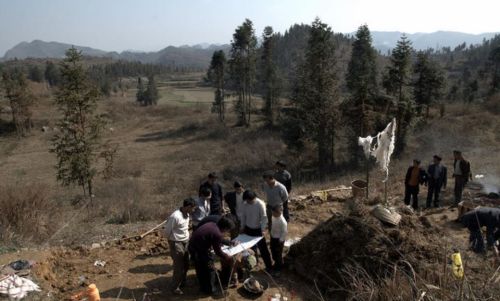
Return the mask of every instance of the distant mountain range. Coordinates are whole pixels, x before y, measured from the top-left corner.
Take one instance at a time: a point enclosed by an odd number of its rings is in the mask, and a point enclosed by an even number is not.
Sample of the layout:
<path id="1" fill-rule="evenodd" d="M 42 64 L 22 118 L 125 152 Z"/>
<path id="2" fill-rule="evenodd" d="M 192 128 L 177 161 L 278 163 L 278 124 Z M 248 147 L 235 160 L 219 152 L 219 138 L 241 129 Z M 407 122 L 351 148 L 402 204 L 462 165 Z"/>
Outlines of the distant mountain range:
<path id="1" fill-rule="evenodd" d="M 156 52 L 124 51 L 120 53 L 116 52 L 109 52 L 88 47 L 55 42 L 47 42 L 39 40 L 35 40 L 29 43 L 23 41 L 7 51 L 2 60 L 33 58 L 63 58 L 67 49 L 72 46 L 81 51 L 83 55 L 95 57 L 108 57 L 114 59 L 120 59 L 132 61 L 139 61 L 143 63 L 149 63 L 196 68 L 206 68 L 209 64 L 212 55 L 215 50 L 228 49 L 230 45 L 206 44 L 200 44 L 192 46 L 182 46 L 178 47 L 170 46 Z"/>
<path id="2" fill-rule="evenodd" d="M 210 44 L 199 44 L 192 46 L 181 46 L 179 47 L 169 46 L 157 52 L 124 51 L 120 53 L 116 52 L 109 52 L 88 47 L 74 45 L 79 50 L 86 56 L 104 57 L 149 63 L 198 68 L 206 68 L 209 64 L 213 51 L 222 49 L 228 50 L 230 45 Z M 499 33 L 467 34 L 467 33 L 444 31 L 438 31 L 431 33 L 424 33 L 406 34 L 413 44 L 413 47 L 420 50 L 430 48 L 439 49 L 443 47 L 449 47 L 453 48 L 465 42 L 467 45 L 472 44 L 480 44 L 485 39 L 489 39 Z M 65 51 L 73 45 L 56 42 L 47 42 L 39 40 L 35 40 L 31 42 L 22 42 L 7 51 L 2 59 L 3 60 L 31 58 L 61 58 L 65 56 Z M 403 33 L 401 32 L 391 32 L 373 31 L 372 34 L 374 47 L 384 53 L 393 48 Z"/>
<path id="3" fill-rule="evenodd" d="M 500 32 L 493 33 L 471 34 L 459 32 L 447 31 L 438 31 L 431 33 L 423 33 L 405 34 L 412 42 L 413 47 L 418 50 L 422 50 L 430 48 L 439 49 L 443 47 L 449 47 L 453 48 L 465 42 L 467 45 L 472 44 L 478 44 L 482 43 L 484 39 L 488 40 L 494 37 L 494 36 Z M 404 32 L 393 31 L 395 32 L 376 31 L 372 31 L 373 46 L 383 53 L 395 47 L 397 42 Z M 353 36 L 356 33 L 352 33 Z"/>

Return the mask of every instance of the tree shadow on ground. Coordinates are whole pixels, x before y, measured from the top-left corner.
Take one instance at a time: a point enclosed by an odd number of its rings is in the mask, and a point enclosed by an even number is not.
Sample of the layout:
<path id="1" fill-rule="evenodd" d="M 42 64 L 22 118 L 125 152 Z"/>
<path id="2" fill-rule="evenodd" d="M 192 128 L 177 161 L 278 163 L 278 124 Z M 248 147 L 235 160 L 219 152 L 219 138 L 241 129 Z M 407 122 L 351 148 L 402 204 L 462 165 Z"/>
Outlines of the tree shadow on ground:
<path id="1" fill-rule="evenodd" d="M 16 130 L 14 123 L 0 119 L 0 137 L 9 136 L 15 134 Z"/>
<path id="2" fill-rule="evenodd" d="M 141 266 L 135 267 L 128 270 L 128 272 L 135 274 L 153 274 L 160 275 L 165 274 L 172 270 L 172 266 L 167 264 L 147 264 Z"/>
<path id="3" fill-rule="evenodd" d="M 142 300 L 147 301 L 174 300 L 198 300 L 205 297 L 205 296 L 199 293 L 195 275 L 188 275 L 187 284 L 184 290 L 184 295 L 181 296 L 177 296 L 171 293 L 170 288 L 170 277 L 159 277 L 145 282 L 143 287 L 136 288 L 120 287 L 116 287 L 99 293 L 101 298 L 109 298 L 115 300 Z"/>

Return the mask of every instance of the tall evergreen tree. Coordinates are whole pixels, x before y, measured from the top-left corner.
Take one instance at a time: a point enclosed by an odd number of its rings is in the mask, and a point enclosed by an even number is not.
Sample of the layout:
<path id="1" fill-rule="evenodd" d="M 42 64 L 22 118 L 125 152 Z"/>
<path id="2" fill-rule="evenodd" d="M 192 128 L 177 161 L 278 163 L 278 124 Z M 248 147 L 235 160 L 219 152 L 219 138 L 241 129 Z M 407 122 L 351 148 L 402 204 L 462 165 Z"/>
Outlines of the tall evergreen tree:
<path id="1" fill-rule="evenodd" d="M 31 107 L 33 103 L 33 96 L 29 88 L 24 74 L 18 69 L 13 69 L 11 70 L 4 70 L 2 73 L 2 85 L 5 91 L 6 97 L 9 101 L 12 112 L 12 121 L 16 129 L 16 133 L 19 138 L 24 136 L 32 129 L 32 119 L 31 121 L 32 114 Z"/>
<path id="2" fill-rule="evenodd" d="M 357 137 L 363 137 L 368 135 L 374 131 L 375 111 L 375 100 L 378 93 L 376 60 L 377 56 L 376 50 L 373 48 L 371 35 L 367 25 L 363 25 L 358 28 L 352 47 L 351 59 L 348 64 L 348 68 L 346 78 L 347 87 L 350 95 L 342 106 L 343 116 L 347 119 L 349 135 L 349 152 L 351 155 L 350 161 L 357 166 L 359 157 L 359 149 Z"/>
<path id="3" fill-rule="evenodd" d="M 33 65 L 29 67 L 28 74 L 28 78 L 33 81 L 38 82 L 43 82 L 44 78 L 44 74 L 40 67 L 36 65 Z"/>
<path id="4" fill-rule="evenodd" d="M 490 51 L 489 60 L 492 63 L 493 67 L 493 71 L 491 85 L 491 92 L 495 92 L 500 90 L 500 46 L 498 46 Z"/>
<path id="5" fill-rule="evenodd" d="M 413 49 L 410 42 L 405 35 L 403 35 L 392 52 L 390 60 L 390 65 L 388 66 L 384 75 L 383 85 L 389 95 L 392 95 L 395 99 L 395 113 L 397 125 L 396 130 L 395 154 L 399 154 L 404 150 L 408 133 L 414 116 L 414 104 L 409 94 L 408 90 L 411 83 L 411 58 Z M 390 120 L 390 115 L 386 117 Z"/>
<path id="6" fill-rule="evenodd" d="M 317 18 L 312 24 L 309 40 L 307 45 L 304 64 L 299 69 L 298 80 L 294 89 L 294 93 L 292 100 L 296 110 L 301 118 L 304 129 L 303 133 L 306 140 L 311 140 L 316 146 L 318 153 L 318 169 L 321 180 L 323 179 L 330 168 L 334 166 L 334 151 L 335 121 L 338 116 L 336 106 L 339 100 L 338 85 L 333 35 L 331 29 L 327 24 L 323 23 Z"/>
<path id="7" fill-rule="evenodd" d="M 50 86 L 55 86 L 59 84 L 61 80 L 61 76 L 59 68 L 52 62 L 47 60 L 46 64 L 45 73 L 45 78 Z"/>
<path id="8" fill-rule="evenodd" d="M 262 43 L 261 70 L 261 87 L 264 100 L 264 113 L 267 125 L 272 127 L 275 123 L 276 113 L 279 109 L 279 101 L 281 86 L 281 81 L 279 77 L 277 67 L 273 59 L 275 48 L 276 36 L 273 31 L 273 27 L 267 26 L 264 30 L 262 37 L 263 42 Z"/>
<path id="9" fill-rule="evenodd" d="M 417 113 L 421 114 L 424 107 L 426 111 L 426 119 L 429 115 L 429 109 L 442 95 L 444 84 L 444 76 L 437 62 L 431 61 L 426 53 L 419 51 L 417 55 L 417 59 L 413 68 L 416 78 L 413 84 L 413 94 L 417 107 Z"/>
<path id="10" fill-rule="evenodd" d="M 143 82 L 141 77 L 138 77 L 137 81 L 137 85 L 136 100 L 139 104 L 144 105 L 145 105 L 145 90 Z"/>
<path id="11" fill-rule="evenodd" d="M 96 112 L 97 102 L 100 93 L 94 86 L 90 85 L 84 69 L 81 63 L 82 56 L 80 52 L 74 48 L 70 48 L 66 53 L 66 57 L 61 64 L 61 83 L 55 101 L 62 115 L 58 123 L 60 130 L 54 137 L 51 151 L 55 153 L 57 158 L 57 178 L 64 186 L 76 184 L 82 187 L 84 194 L 88 194 L 92 200 L 94 179 L 97 174 L 97 162 L 100 157 L 105 157 L 104 170 L 109 170 L 112 160 L 114 151 L 107 148 L 107 144 L 101 144 L 101 138 L 104 122 Z"/>
<path id="12" fill-rule="evenodd" d="M 254 30 L 252 20 L 246 19 L 244 23 L 236 28 L 231 44 L 230 75 L 232 85 L 237 94 L 238 98 L 235 109 L 239 124 L 242 125 L 249 126 L 251 117 L 252 107 L 252 95 L 255 83 L 256 65 L 256 49 L 257 41 Z"/>
<path id="13" fill-rule="evenodd" d="M 215 89 L 214 96 L 214 101 L 212 105 L 212 111 L 218 114 L 219 121 L 223 122 L 225 118 L 225 104 L 224 100 L 225 94 L 225 80 L 226 58 L 223 50 L 214 51 L 211 61 L 209 69 L 207 73 L 207 77 L 209 81 Z"/>
<path id="14" fill-rule="evenodd" d="M 159 98 L 159 96 L 155 80 L 154 75 L 149 75 L 148 78 L 148 82 L 147 87 L 145 93 L 145 101 L 146 105 L 156 105 Z"/>

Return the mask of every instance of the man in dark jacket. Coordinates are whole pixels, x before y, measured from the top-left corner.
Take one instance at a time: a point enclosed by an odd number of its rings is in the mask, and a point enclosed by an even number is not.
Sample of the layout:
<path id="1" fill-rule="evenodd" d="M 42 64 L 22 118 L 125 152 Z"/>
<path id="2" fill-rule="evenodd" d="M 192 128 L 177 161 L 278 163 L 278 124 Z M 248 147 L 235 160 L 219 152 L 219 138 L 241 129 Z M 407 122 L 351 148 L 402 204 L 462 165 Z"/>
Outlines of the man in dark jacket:
<path id="1" fill-rule="evenodd" d="M 453 176 L 455 180 L 455 186 L 454 191 L 455 197 L 454 206 L 457 206 L 461 202 L 462 196 L 463 191 L 467 183 L 472 177 L 470 163 L 463 158 L 461 151 L 457 150 L 453 151 L 454 157 L 454 169 Z"/>
<path id="2" fill-rule="evenodd" d="M 487 243 L 488 247 L 493 248 L 496 236 L 499 235 L 494 233 L 500 231 L 500 208 L 480 207 L 466 213 L 461 217 L 461 221 L 464 226 L 467 227 L 470 232 L 470 237 L 469 239 L 471 247 L 474 252 L 484 252 L 484 241 L 481 232 L 481 227 L 486 227 L 487 232 L 486 235 Z"/>
<path id="3" fill-rule="evenodd" d="M 223 206 L 222 202 L 223 194 L 221 185 L 217 181 L 218 178 L 216 172 L 212 172 L 208 174 L 208 179 L 200 185 L 199 192 L 200 196 L 202 189 L 205 187 L 211 190 L 210 209 L 210 215 L 223 215 Z"/>
<path id="4" fill-rule="evenodd" d="M 199 227 L 193 234 L 189 242 L 189 252 L 194 262 L 197 278 L 202 292 L 208 294 L 213 294 L 217 292 L 218 286 L 216 271 L 214 264 L 214 259 L 211 250 L 224 262 L 222 271 L 219 278 L 223 287 L 227 287 L 230 273 L 230 268 L 232 264 L 232 257 L 223 252 L 221 248 L 224 238 L 224 233 L 230 232 L 235 226 L 232 221 L 223 217 L 216 223 L 208 222 Z"/>
<path id="5" fill-rule="evenodd" d="M 442 188 L 446 188 L 447 182 L 447 170 L 445 166 L 441 165 L 442 158 L 438 155 L 434 155 L 433 160 L 433 164 L 429 165 L 427 172 L 428 188 L 428 193 L 427 197 L 426 208 L 430 208 L 433 197 L 434 197 L 434 207 L 439 207 L 439 195 Z"/>
<path id="6" fill-rule="evenodd" d="M 420 160 L 414 159 L 413 161 L 413 165 L 408 168 L 405 179 L 405 196 L 404 201 L 406 205 L 410 205 L 410 201 L 412 198 L 412 205 L 413 209 L 418 210 L 418 202 L 419 186 L 427 182 L 427 178 L 426 173 L 420 166 Z"/>
<path id="7" fill-rule="evenodd" d="M 275 163 L 275 171 L 274 177 L 276 180 L 284 185 L 286 189 L 288 194 L 290 194 L 292 187 L 292 177 L 290 173 L 286 168 L 286 164 L 285 162 L 280 160 Z M 283 203 L 283 215 L 288 223 L 290 217 L 289 213 L 288 200 L 287 201 Z"/>
<path id="8" fill-rule="evenodd" d="M 241 209 L 243 205 L 243 198 L 244 188 L 241 182 L 235 181 L 233 185 L 234 191 L 229 192 L 224 195 L 224 200 L 228 207 L 230 211 L 231 218 L 236 224 L 235 230 L 231 234 L 231 238 L 234 239 L 239 233 L 239 223 L 241 216 Z"/>

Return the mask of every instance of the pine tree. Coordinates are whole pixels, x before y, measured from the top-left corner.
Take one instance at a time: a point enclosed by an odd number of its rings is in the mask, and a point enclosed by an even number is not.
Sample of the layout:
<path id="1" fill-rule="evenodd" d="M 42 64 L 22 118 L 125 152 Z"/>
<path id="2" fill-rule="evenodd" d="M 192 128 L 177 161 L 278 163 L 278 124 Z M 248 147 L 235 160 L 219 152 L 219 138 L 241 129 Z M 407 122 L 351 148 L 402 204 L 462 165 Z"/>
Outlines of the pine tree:
<path id="1" fill-rule="evenodd" d="M 346 82 L 349 93 L 349 96 L 342 107 L 343 115 L 346 119 L 349 126 L 349 149 L 348 151 L 351 156 L 350 160 L 352 164 L 357 165 L 359 157 L 358 137 L 365 137 L 375 130 L 374 126 L 376 106 L 375 100 L 378 93 L 376 60 L 377 56 L 376 50 L 373 48 L 371 35 L 367 25 L 363 25 L 359 27 L 352 45 L 352 51 L 351 58 L 348 64 L 348 69 L 346 77 Z"/>
<path id="2" fill-rule="evenodd" d="M 273 31 L 273 27 L 267 26 L 264 30 L 262 38 L 263 40 L 262 46 L 261 67 L 261 87 L 264 100 L 264 113 L 267 125 L 272 127 L 275 123 L 276 113 L 279 109 L 279 101 L 281 86 L 281 81 L 279 77 L 276 65 L 273 58 L 275 49 L 275 44 L 276 36 Z"/>
<path id="3" fill-rule="evenodd" d="M 312 24 L 311 28 L 305 56 L 305 62 L 299 69 L 292 99 L 295 108 L 296 116 L 300 116 L 303 127 L 301 139 L 310 140 L 315 144 L 318 152 L 318 169 L 321 180 L 323 179 L 330 168 L 334 167 L 334 151 L 335 123 L 337 116 L 337 111 L 336 106 L 339 100 L 338 85 L 333 35 L 331 29 L 327 24 L 323 23 L 317 18 Z"/>
<path id="4" fill-rule="evenodd" d="M 33 126 L 31 118 L 32 114 L 31 107 L 33 103 L 33 96 L 29 88 L 24 74 L 18 69 L 14 69 L 10 70 L 4 70 L 2 74 L 2 85 L 5 91 L 6 98 L 9 100 L 12 113 L 12 121 L 15 127 L 18 138 L 25 136 L 30 131 Z"/>
<path id="5" fill-rule="evenodd" d="M 33 81 L 41 83 L 44 79 L 44 75 L 42 71 L 39 66 L 35 65 L 31 66 L 30 65 L 28 72 L 28 78 Z"/>
<path id="6" fill-rule="evenodd" d="M 500 90 L 500 46 L 498 46 L 490 51 L 489 60 L 492 63 L 493 67 L 493 71 L 491 85 L 491 92 L 495 92 Z"/>
<path id="7" fill-rule="evenodd" d="M 223 122 L 225 118 L 225 105 L 224 101 L 225 93 L 225 80 L 226 58 L 223 50 L 214 51 L 211 61 L 209 69 L 207 73 L 207 79 L 212 85 L 215 89 L 214 96 L 214 101 L 212 105 L 212 111 L 217 113 L 220 122 Z"/>
<path id="8" fill-rule="evenodd" d="M 159 96 L 156 84 L 154 77 L 154 75 L 149 75 L 148 77 L 148 81 L 147 88 L 146 88 L 144 100 L 146 105 L 156 105 L 159 98 Z"/>
<path id="9" fill-rule="evenodd" d="M 53 62 L 49 61 L 46 62 L 45 74 L 45 78 L 50 86 L 56 86 L 60 83 L 61 77 L 61 76 L 60 72 L 58 68 Z"/>
<path id="10" fill-rule="evenodd" d="M 141 76 L 140 78 L 139 76 L 137 81 L 138 83 L 137 85 L 136 100 L 140 105 L 145 105 L 145 91 Z"/>
<path id="11" fill-rule="evenodd" d="M 383 85 L 389 95 L 395 96 L 395 113 L 397 125 L 396 130 L 395 154 L 400 154 L 404 149 L 406 144 L 406 140 L 414 115 L 414 104 L 409 95 L 408 89 L 410 84 L 412 46 L 410 42 L 405 35 L 403 35 L 392 52 L 390 60 L 390 65 L 388 66 L 384 75 Z M 390 115 L 386 117 L 390 120 Z"/>
<path id="12" fill-rule="evenodd" d="M 246 19 L 244 23 L 236 28 L 231 45 L 230 74 L 232 85 L 238 96 L 237 105 L 236 103 L 235 111 L 237 115 L 239 125 L 249 126 L 251 121 L 252 101 L 252 95 L 255 83 L 256 63 L 256 50 L 257 40 L 255 35 L 252 20 Z"/>
<path id="13" fill-rule="evenodd" d="M 425 117 L 429 118 L 429 109 L 442 95 L 444 84 L 444 77 L 437 63 L 430 60 L 428 54 L 421 51 L 417 53 L 417 60 L 413 69 L 416 76 L 416 79 L 413 84 L 413 94 L 417 107 L 417 113 L 421 114 L 424 107 L 426 111 Z"/>
<path id="14" fill-rule="evenodd" d="M 101 143 L 101 136 L 105 123 L 96 112 L 97 102 L 99 95 L 98 89 L 90 85 L 81 63 L 82 54 L 74 48 L 70 48 L 66 53 L 66 57 L 61 64 L 61 83 L 55 101 L 62 115 L 58 123 L 60 130 L 53 138 L 51 151 L 55 153 L 57 158 L 57 179 L 65 186 L 76 184 L 82 187 L 84 194 L 88 194 L 92 200 L 94 179 L 97 174 L 97 162 L 99 158 L 105 158 L 104 171 L 109 171 L 116 148 L 110 148 L 108 144 Z"/>

